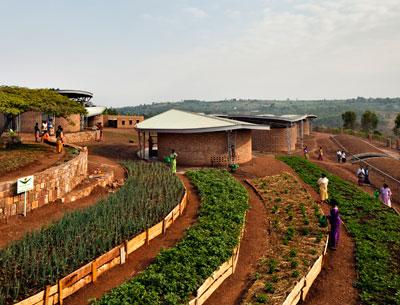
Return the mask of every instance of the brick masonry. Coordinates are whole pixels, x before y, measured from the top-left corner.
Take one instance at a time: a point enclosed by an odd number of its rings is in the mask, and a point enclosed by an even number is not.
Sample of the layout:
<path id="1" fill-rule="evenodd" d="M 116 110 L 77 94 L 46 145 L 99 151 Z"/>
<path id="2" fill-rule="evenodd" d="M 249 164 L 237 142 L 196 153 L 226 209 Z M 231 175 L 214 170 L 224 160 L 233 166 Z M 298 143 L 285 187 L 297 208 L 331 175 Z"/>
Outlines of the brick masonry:
<path id="1" fill-rule="evenodd" d="M 70 133 L 65 133 L 64 136 L 64 142 L 67 143 L 81 143 L 94 141 L 99 138 L 99 131 L 93 130 L 89 130 L 85 131 Z"/>
<path id="2" fill-rule="evenodd" d="M 79 155 L 67 162 L 58 166 L 47 169 L 44 171 L 34 174 L 34 190 L 28 192 L 27 201 L 27 212 L 55 201 L 63 197 L 84 180 L 88 174 L 88 152 L 86 147 L 81 148 L 76 146 L 70 145 L 80 150 Z M 23 213 L 24 199 L 24 194 L 16 195 L 16 180 L 10 180 L 12 181 L 0 182 L 0 218 L 2 218 Z"/>
<path id="3" fill-rule="evenodd" d="M 289 150 L 294 151 L 296 147 L 298 129 L 296 125 L 292 127 L 288 128 L 272 128 L 269 130 L 252 130 L 252 138 L 253 144 L 252 146 L 253 150 L 265 152 L 288 152 Z"/>
<path id="4" fill-rule="evenodd" d="M 36 121 L 41 128 L 42 118 L 42 113 L 38 112 L 34 112 L 30 111 L 31 112 L 26 112 L 20 115 L 19 119 L 20 121 L 20 132 L 25 132 L 32 133 L 34 132 L 34 128 Z M 71 132 L 76 132 L 80 131 L 81 125 L 80 127 L 80 122 L 81 118 L 79 114 L 73 114 L 68 117 L 68 119 L 57 117 L 56 116 L 55 121 L 53 124 L 55 128 L 59 125 L 61 125 L 66 133 Z"/>
<path id="5" fill-rule="evenodd" d="M 210 133 L 178 134 L 162 133 L 158 133 L 158 149 L 159 159 L 161 160 L 166 156 L 171 154 L 171 150 L 174 148 L 178 155 L 177 161 L 178 165 L 207 166 L 213 165 L 212 162 L 213 158 L 217 157 L 227 158 L 228 155 L 227 132 L 212 132 Z M 252 146 L 251 131 L 247 130 L 238 130 L 236 133 L 236 155 L 239 157 L 237 163 L 241 164 L 250 161 L 252 158 Z"/>

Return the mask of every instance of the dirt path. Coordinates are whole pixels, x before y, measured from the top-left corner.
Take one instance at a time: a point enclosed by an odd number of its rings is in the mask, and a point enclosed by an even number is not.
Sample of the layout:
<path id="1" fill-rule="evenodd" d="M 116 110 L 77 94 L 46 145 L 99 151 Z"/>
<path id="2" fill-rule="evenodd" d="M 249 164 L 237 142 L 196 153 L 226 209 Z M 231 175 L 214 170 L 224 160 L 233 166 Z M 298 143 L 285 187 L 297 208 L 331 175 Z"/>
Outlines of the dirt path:
<path id="1" fill-rule="evenodd" d="M 152 263 L 155 258 L 162 248 L 168 248 L 174 246 L 183 237 L 186 229 L 196 222 L 200 201 L 196 191 L 185 176 L 179 175 L 188 190 L 188 203 L 187 208 L 182 216 L 180 216 L 164 236 L 160 236 L 151 241 L 149 245 L 141 248 L 129 255 L 125 264 L 119 266 L 100 276 L 95 284 L 91 284 L 82 289 L 75 294 L 64 300 L 64 304 L 69 305 L 81 305 L 88 304 L 90 299 L 99 298 L 108 291 L 130 279 L 139 272 L 145 269 L 148 265 Z"/>
<path id="2" fill-rule="evenodd" d="M 208 305 L 235 305 L 240 304 L 242 296 L 251 281 L 251 274 L 254 273 L 258 260 L 268 248 L 269 241 L 266 232 L 266 217 L 264 205 L 256 194 L 251 188 L 247 187 L 250 195 L 250 204 L 251 208 L 247 216 L 245 234 L 241 244 L 240 254 L 238 263 L 236 273 L 227 279 L 213 294 L 205 304 Z M 354 243 L 344 228 L 342 227 L 340 245 L 336 251 L 329 251 L 322 271 L 312 287 L 306 301 L 302 304 L 319 305 L 348 305 L 357 304 L 358 300 L 358 291 L 353 287 L 353 283 L 356 279 L 354 252 Z M 252 162 L 239 168 L 236 177 L 241 180 L 248 178 L 265 177 L 263 176 L 280 174 L 284 171 L 291 173 L 296 177 L 313 197 L 316 201 L 319 199 L 318 194 L 308 185 L 303 182 L 292 169 L 285 164 L 275 159 L 274 156 L 259 155 L 254 157 Z M 329 211 L 329 207 L 325 205 L 322 207 L 326 215 Z M 335 298 L 332 298 L 332 289 L 335 289 Z"/>
<path id="3" fill-rule="evenodd" d="M 244 236 L 241 242 L 239 258 L 236 270 L 236 272 L 226 280 L 224 282 L 211 296 L 204 305 L 227 305 L 238 304 L 242 294 L 250 282 L 250 276 L 254 273 L 258 261 L 267 250 L 268 245 L 267 234 L 265 231 L 267 227 L 265 216 L 265 209 L 263 204 L 257 194 L 248 185 L 241 181 L 245 186 L 249 194 L 249 199 L 250 209 L 247 213 L 245 231 Z"/>

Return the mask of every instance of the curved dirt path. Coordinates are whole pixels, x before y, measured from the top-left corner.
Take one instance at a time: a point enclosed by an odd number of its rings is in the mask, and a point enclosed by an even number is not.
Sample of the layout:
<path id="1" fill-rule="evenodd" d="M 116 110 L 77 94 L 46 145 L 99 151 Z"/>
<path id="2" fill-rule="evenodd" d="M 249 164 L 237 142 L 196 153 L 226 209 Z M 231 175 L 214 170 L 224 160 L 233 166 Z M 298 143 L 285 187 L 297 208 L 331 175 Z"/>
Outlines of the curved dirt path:
<path id="1" fill-rule="evenodd" d="M 249 200 L 250 208 L 247 214 L 244 236 L 241 242 L 238 264 L 234 274 L 229 277 L 211 296 L 204 305 L 229 305 L 236 304 L 249 284 L 251 275 L 255 272 L 258 261 L 268 249 L 268 242 L 266 230 L 267 228 L 267 222 L 265 216 L 265 209 L 263 204 L 258 196 L 251 187 L 242 181 L 249 194 Z"/>
<path id="2" fill-rule="evenodd" d="M 198 209 L 200 205 L 200 200 L 196 192 L 186 176 L 179 175 L 186 187 L 188 192 L 188 204 L 182 216 L 178 218 L 164 236 L 159 236 L 151 241 L 149 245 L 142 247 L 128 256 L 125 264 L 116 267 L 105 273 L 97 279 L 96 283 L 86 286 L 73 295 L 64 300 L 64 305 L 84 305 L 89 304 L 91 299 L 100 297 L 113 288 L 118 286 L 130 279 L 151 264 L 161 249 L 174 246 L 184 235 L 186 229 L 196 222 L 197 218 Z"/>
<path id="3" fill-rule="evenodd" d="M 240 304 L 242 296 L 251 281 L 251 274 L 255 271 L 258 260 L 268 249 L 268 236 L 265 231 L 267 229 L 266 220 L 265 207 L 256 193 L 249 187 L 247 187 L 250 197 L 250 204 L 251 208 L 247 214 L 245 233 L 241 245 L 239 259 L 235 274 L 228 278 L 212 295 L 205 304 L 208 305 L 236 305 Z M 322 271 L 314 283 L 306 299 L 302 304 L 313 305 L 349 305 L 358 304 L 358 291 L 353 287 L 353 283 L 356 279 L 354 252 L 354 242 L 346 231 L 342 226 L 340 243 L 338 249 L 334 251 L 329 250 L 328 255 L 324 263 Z M 240 179 L 262 177 L 269 175 L 273 175 L 280 174 L 284 171 L 291 173 L 296 177 L 313 197 L 316 201 L 320 198 L 310 185 L 305 184 L 289 166 L 277 160 L 271 155 L 259 155 L 254 157 L 252 162 L 240 167 L 237 173 L 236 177 Z M 326 205 L 323 205 L 324 214 L 328 214 L 330 208 Z M 335 292 L 335 298 L 331 297 L 333 288 Z"/>

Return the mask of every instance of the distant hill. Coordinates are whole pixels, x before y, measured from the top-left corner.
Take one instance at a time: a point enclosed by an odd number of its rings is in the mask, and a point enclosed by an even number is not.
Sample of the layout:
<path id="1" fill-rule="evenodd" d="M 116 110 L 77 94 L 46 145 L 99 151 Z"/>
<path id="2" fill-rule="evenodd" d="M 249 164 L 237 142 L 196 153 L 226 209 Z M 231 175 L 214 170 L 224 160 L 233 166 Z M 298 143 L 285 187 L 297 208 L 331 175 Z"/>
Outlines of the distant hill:
<path id="1" fill-rule="evenodd" d="M 374 111 L 378 114 L 380 122 L 378 129 L 384 132 L 388 132 L 392 128 L 395 115 L 400 111 L 400 98 L 365 98 L 359 97 L 354 99 L 338 100 L 254 100 L 236 99 L 210 102 L 195 100 L 187 100 L 180 102 L 171 102 L 147 104 L 118 108 L 118 111 L 123 114 L 134 113 L 143 115 L 147 118 L 173 108 L 177 109 L 210 114 L 273 114 L 277 115 L 286 114 L 314 114 L 319 117 L 315 122 L 316 126 L 337 127 L 341 127 L 342 123 L 341 114 L 348 110 L 356 112 L 358 121 L 360 121 L 361 115 L 365 110 L 369 110 Z"/>

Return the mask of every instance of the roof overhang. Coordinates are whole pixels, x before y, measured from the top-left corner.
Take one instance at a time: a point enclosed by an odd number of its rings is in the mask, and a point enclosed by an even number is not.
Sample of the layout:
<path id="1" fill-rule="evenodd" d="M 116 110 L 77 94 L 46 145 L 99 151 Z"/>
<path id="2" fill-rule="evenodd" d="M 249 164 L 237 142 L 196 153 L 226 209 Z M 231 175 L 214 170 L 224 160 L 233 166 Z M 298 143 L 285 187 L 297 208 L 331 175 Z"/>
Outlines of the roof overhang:
<path id="1" fill-rule="evenodd" d="M 234 125 L 236 126 L 232 126 L 226 127 L 227 126 L 219 127 L 198 128 L 188 129 L 161 129 L 153 128 L 155 129 L 136 128 L 138 131 L 143 132 L 170 133 L 184 134 L 197 133 L 205 133 L 226 131 L 243 130 L 270 130 L 270 126 L 268 125 L 256 125 L 252 126 L 248 125 Z"/>

